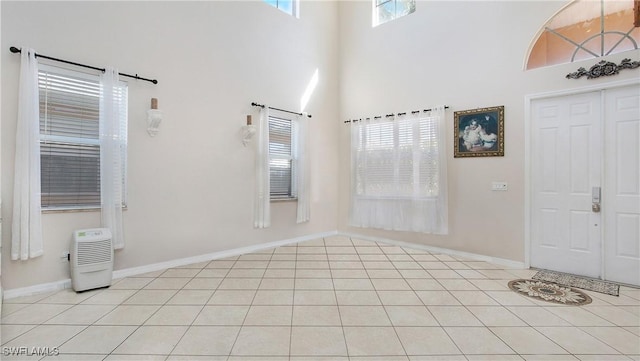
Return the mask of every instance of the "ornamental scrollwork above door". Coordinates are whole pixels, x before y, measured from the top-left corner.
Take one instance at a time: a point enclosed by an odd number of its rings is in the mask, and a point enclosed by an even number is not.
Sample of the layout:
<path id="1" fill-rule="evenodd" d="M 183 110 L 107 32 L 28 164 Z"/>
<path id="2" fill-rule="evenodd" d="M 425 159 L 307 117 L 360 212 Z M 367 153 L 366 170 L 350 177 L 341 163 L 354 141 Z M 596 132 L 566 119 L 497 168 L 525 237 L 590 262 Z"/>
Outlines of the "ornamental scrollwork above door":
<path id="1" fill-rule="evenodd" d="M 609 61 L 603 60 L 598 63 L 594 65 L 588 70 L 582 67 L 581 67 L 575 72 L 567 74 L 566 77 L 568 79 L 577 79 L 585 76 L 590 79 L 598 78 L 604 76 L 610 76 L 618 74 L 620 70 L 627 69 L 634 69 L 640 67 L 640 61 L 631 61 L 631 59 L 623 59 L 619 65 Z"/>

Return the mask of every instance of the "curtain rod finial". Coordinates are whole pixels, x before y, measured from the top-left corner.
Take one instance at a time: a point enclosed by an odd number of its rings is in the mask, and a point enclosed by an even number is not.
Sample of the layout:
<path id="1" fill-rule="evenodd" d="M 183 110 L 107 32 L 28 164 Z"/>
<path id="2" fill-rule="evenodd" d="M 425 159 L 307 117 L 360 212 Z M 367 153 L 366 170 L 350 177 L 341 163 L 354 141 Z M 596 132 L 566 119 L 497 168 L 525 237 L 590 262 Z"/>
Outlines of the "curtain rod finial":
<path id="1" fill-rule="evenodd" d="M 11 46 L 10 49 L 11 52 L 14 53 L 20 53 L 21 51 L 21 49 L 19 49 L 13 46 Z"/>

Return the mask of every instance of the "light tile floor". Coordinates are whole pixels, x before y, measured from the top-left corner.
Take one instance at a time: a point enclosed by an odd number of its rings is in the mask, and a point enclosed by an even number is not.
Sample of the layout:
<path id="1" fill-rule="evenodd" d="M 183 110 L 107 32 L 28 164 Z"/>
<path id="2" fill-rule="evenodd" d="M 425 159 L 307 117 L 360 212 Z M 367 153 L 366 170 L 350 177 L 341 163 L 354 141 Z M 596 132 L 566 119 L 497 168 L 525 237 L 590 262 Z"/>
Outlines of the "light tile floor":
<path id="1" fill-rule="evenodd" d="M 160 271 L 114 281 L 110 288 L 77 293 L 70 290 L 6 300 L 2 311 L 1 328 L 2 360 L 118 360 L 313 361 L 530 360 L 640 360 L 640 289 L 622 287 L 620 298 L 587 291 L 593 299 L 592 304 L 580 307 L 559 305 L 530 299 L 510 291 L 507 286 L 508 280 L 531 277 L 536 271 L 515 269 L 407 248 L 336 236 L 234 257 Z M 39 347 L 41 356 L 26 356 Z M 56 355 L 42 356 L 47 349 Z"/>

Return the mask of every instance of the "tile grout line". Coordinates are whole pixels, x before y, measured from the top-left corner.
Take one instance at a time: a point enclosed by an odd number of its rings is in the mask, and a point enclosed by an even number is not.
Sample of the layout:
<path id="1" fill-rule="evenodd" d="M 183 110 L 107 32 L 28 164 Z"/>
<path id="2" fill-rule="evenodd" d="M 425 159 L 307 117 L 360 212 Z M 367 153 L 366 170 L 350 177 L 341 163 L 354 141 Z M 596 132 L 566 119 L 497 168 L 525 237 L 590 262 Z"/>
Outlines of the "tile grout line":
<path id="1" fill-rule="evenodd" d="M 480 319 L 467 307 L 470 307 L 462 302 L 460 303 L 472 314 L 473 314 L 476 319 L 490 332 L 514 352 L 515 354 L 520 355 L 520 353 L 515 350 L 512 346 L 493 331 L 490 327 L 500 327 L 498 326 L 488 326 Z M 487 295 L 487 296 L 498 304 L 497 306 L 499 306 L 507 312 L 513 315 L 518 319 L 528 325 L 528 323 L 509 310 L 506 305 L 501 304 L 500 302 L 490 295 L 485 293 L 482 289 L 478 289 L 482 292 Z M 551 342 L 563 350 L 567 352 L 567 354 L 572 354 L 563 347 L 552 340 L 545 335 L 542 334 L 547 340 Z M 536 332 L 541 334 L 541 333 L 535 329 L 532 329 Z M 515 327 L 522 327 L 520 326 L 512 326 Z M 540 307 L 537 304 L 536 307 Z M 516 277 L 520 276 L 514 275 Z"/>
<path id="2" fill-rule="evenodd" d="M 121 346 L 135 333 L 142 328 L 143 325 L 161 309 L 185 286 L 188 282 L 179 289 L 177 289 L 175 293 L 162 304 L 158 308 L 155 312 L 154 312 L 148 317 L 139 325 L 123 340 L 108 353 L 107 357 L 111 356 L 116 349 Z M 145 290 L 145 287 L 152 283 L 157 279 L 162 278 L 161 276 L 170 269 L 166 269 L 151 281 L 141 288 L 127 299 L 122 301 L 116 308 L 119 306 L 124 305 L 126 301 L 130 299 L 141 291 Z M 173 350 L 177 345 L 184 335 L 188 331 L 189 327 L 187 327 L 182 335 L 176 344 L 172 349 Z M 97 322 L 115 310 L 115 309 L 106 315 L 105 315 L 96 321 Z M 172 351 L 170 351 L 165 359 L 168 358 Z M 92 325 L 99 326 L 101 325 L 95 325 L 95 321 Z M 195 278 L 197 276 L 193 276 L 191 279 Z M 136 304 L 131 304 L 134 306 Z"/>
<path id="3" fill-rule="evenodd" d="M 98 327 L 103 326 L 111 326 L 109 325 L 97 325 L 96 323 L 116 310 L 120 306 L 129 299 L 135 295 L 143 289 L 143 288 L 137 290 L 130 296 L 123 300 L 118 304 L 109 312 L 105 314 L 99 318 L 89 325 L 86 326 L 81 332 L 86 330 L 92 326 Z M 148 318 L 140 324 L 140 325 L 116 325 L 119 326 L 129 326 L 136 327 L 129 335 L 109 352 L 106 357 L 112 354 L 112 352 L 125 342 L 130 336 L 138 330 L 141 326 Z M 60 347 L 61 347 L 65 344 L 80 334 L 78 333 L 71 338 L 64 342 Z M 147 285 L 152 282 L 151 280 Z M 159 277 L 155 277 L 154 280 Z M 97 296 L 95 295 L 89 298 Z"/>
<path id="4" fill-rule="evenodd" d="M 238 340 L 243 328 L 247 318 L 250 312 L 256 297 L 261 284 L 264 278 L 264 272 L 263 275 L 253 294 L 252 298 L 246 313 L 240 326 L 237 334 L 234 341 L 229 350 L 229 354 L 226 356 L 228 361 L 232 356 L 233 350 Z M 268 266 L 272 259 L 275 252 L 275 247 L 271 252 L 270 258 L 265 267 L 265 274 Z M 236 263 L 240 260 L 241 256 L 240 255 L 232 267 L 236 265 Z M 226 275 L 228 275 L 232 268 L 230 268 Z"/>
<path id="5" fill-rule="evenodd" d="M 292 341 L 293 333 L 294 312 L 295 308 L 295 295 L 296 287 L 295 287 L 297 276 L 298 247 L 299 246 L 297 242 L 295 245 L 296 250 L 294 258 L 293 279 L 293 286 L 291 302 L 291 317 L 289 337 L 289 354 L 287 360 L 291 360 Z"/>
<path id="6" fill-rule="evenodd" d="M 325 253 L 327 256 L 327 261 L 329 272 L 331 279 L 333 288 L 333 292 L 336 302 L 336 309 L 340 323 L 340 328 L 342 333 L 346 354 L 347 359 L 350 359 L 349 351 L 344 324 L 342 320 L 342 316 L 340 310 L 340 305 L 338 299 L 337 292 L 335 288 L 335 284 L 333 274 L 333 269 L 330 262 L 327 249 L 326 240 L 323 239 Z M 349 238 L 350 243 L 353 244 L 353 243 L 350 237 Z"/>
<path id="7" fill-rule="evenodd" d="M 169 299 L 159 306 L 159 308 L 148 317 L 139 325 L 129 325 L 132 326 L 136 326 L 136 329 L 131 332 L 126 338 L 115 347 L 114 347 L 112 351 L 107 354 L 107 358 L 108 357 L 115 354 L 112 353 L 125 342 L 136 332 L 152 317 L 174 297 L 178 294 L 179 291 L 183 289 L 190 282 L 186 282 L 181 288 L 176 290 L 176 291 Z M 125 302 L 130 299 L 141 291 L 145 290 L 146 285 L 147 286 L 157 279 L 162 278 L 161 276 L 171 268 L 163 270 L 158 276 L 154 277 L 152 281 L 146 284 L 140 288 L 132 295 L 120 303 L 115 307 L 126 305 Z M 172 348 L 172 352 L 189 329 L 190 325 L 185 331 L 176 344 L 177 345 Z M 113 310 L 93 323 L 92 326 L 100 327 L 102 325 L 96 325 L 95 322 L 97 322 L 101 319 L 105 317 L 113 311 Z M 190 278 L 192 280 L 196 278 L 206 267 L 205 265 L 197 274 Z M 166 355 L 168 359 L 170 357 L 171 351 Z M 136 303 L 131 305 L 136 306 Z M 154 305 L 152 304 L 145 304 L 148 305 Z"/>
<path id="8" fill-rule="evenodd" d="M 216 292 L 221 283 L 222 283 L 231 270 L 231 267 L 227 272 L 220 283 L 216 287 L 216 288 L 202 305 L 199 311 L 188 326 L 185 331 L 175 344 L 165 359 L 165 360 L 169 359 L 176 348 L 184 338 L 186 334 L 190 331 L 193 325 L 208 303 Z M 210 261 L 196 273 L 192 278 L 191 276 L 191 281 L 188 282 L 165 303 L 158 311 L 161 309 L 182 290 L 186 290 L 183 288 L 192 281 L 197 278 L 197 275 L 207 268 L 207 266 L 215 260 Z M 234 265 L 236 264 L 239 258 L 234 261 Z"/>
<path id="9" fill-rule="evenodd" d="M 362 263 L 366 273 L 369 277 L 369 281 L 370 281 L 374 289 L 374 291 L 379 301 L 381 306 L 384 311 L 398 341 L 403 350 L 405 358 L 409 359 L 409 356 L 402 340 L 399 335 L 397 330 L 390 317 L 384 303 L 381 298 L 374 284 L 371 280 L 369 272 L 364 263 L 360 255 L 356 252 L 359 258 Z M 387 254 L 382 249 L 378 244 L 375 245 L 381 250 L 387 261 L 391 263 L 396 271 L 400 274 L 402 280 L 406 282 L 406 281 L 402 275 L 397 269 L 395 265 L 389 258 Z M 418 295 L 414 292 L 415 296 L 419 299 Z"/>
<path id="10" fill-rule="evenodd" d="M 476 320 L 488 331 L 501 342 L 511 350 L 514 354 L 519 355 L 517 351 L 510 345 L 497 335 L 469 309 L 469 305 L 465 304 L 462 300 L 458 299 L 451 291 L 455 291 L 447 289 L 450 295 L 459 302 L 462 307 Z M 460 351 L 462 351 L 457 344 L 445 327 L 442 327 L 443 330 L 456 345 Z M 482 289 L 478 288 L 474 285 L 480 293 L 481 292 L 497 303 L 500 304 L 499 302 L 489 295 L 485 293 Z M 448 268 L 461 276 L 463 280 L 470 283 L 465 277 L 461 275 L 453 269 L 450 266 L 443 262 Z M 477 270 L 467 265 L 469 267 L 476 272 Z"/>
<path id="11" fill-rule="evenodd" d="M 468 359 L 460 347 L 446 330 L 445 328 L 429 308 L 418 294 L 416 290 L 403 278 L 405 280 L 416 296 L 420 301 L 439 326 L 440 329 L 446 334 L 448 338 L 451 342 L 456 348 L 459 352 L 464 357 Z M 415 262 L 425 271 L 452 297 L 457 300 L 457 299 L 445 286 L 441 284 L 439 280 L 435 277 L 425 268 L 419 262 Z M 440 262 L 451 270 L 455 272 L 455 270 L 452 270 L 447 264 L 442 261 L 436 256 L 430 252 L 427 254 L 433 255 Z M 414 257 L 411 254 L 407 253 L 411 258 L 415 261 Z M 396 265 L 392 262 L 395 269 Z"/>

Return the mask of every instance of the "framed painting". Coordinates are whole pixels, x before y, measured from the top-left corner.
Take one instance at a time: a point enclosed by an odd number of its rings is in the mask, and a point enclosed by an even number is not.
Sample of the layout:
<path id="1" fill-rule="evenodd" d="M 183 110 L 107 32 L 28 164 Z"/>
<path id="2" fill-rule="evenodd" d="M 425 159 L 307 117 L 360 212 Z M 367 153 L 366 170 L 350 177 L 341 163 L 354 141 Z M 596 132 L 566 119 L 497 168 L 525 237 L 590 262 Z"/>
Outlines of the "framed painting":
<path id="1" fill-rule="evenodd" d="M 494 106 L 496 107 L 481 108 L 454 112 L 454 158 L 469 157 L 504 156 L 504 106 Z"/>

